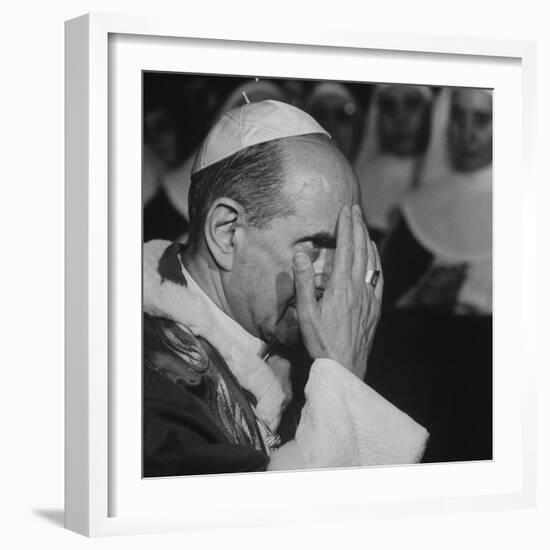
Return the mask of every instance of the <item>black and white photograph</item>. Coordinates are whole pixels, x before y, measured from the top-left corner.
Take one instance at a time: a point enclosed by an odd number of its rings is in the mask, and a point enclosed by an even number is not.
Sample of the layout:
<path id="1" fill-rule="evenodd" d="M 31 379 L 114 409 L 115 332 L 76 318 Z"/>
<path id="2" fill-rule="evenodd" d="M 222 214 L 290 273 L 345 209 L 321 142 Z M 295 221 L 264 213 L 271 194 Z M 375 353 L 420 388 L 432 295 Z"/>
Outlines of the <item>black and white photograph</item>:
<path id="1" fill-rule="evenodd" d="M 142 76 L 142 282 L 143 300 L 142 477 L 159 477 L 493 460 L 493 93 L 492 89 L 378 82 L 354 82 L 143 71 Z"/>
<path id="2" fill-rule="evenodd" d="M 550 42 L 546 4 L 532 0 L 504 5 L 496 0 L 360 2 L 213 0 L 205 2 L 111 0 L 42 2 L 24 0 L 7 4 L 3 16 L 3 213 L 4 390 L 2 396 L 2 547 L 11 550 L 149 549 L 254 550 L 332 549 L 403 550 L 550 549 L 550 414 L 548 353 L 550 189 L 546 167 L 550 118 Z"/>

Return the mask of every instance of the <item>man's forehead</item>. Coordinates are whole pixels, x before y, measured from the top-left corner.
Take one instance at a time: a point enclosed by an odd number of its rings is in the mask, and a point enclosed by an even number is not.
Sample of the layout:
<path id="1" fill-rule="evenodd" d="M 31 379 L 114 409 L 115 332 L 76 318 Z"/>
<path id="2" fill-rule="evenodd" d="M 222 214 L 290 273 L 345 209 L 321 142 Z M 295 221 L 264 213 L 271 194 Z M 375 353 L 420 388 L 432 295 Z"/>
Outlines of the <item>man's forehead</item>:
<path id="1" fill-rule="evenodd" d="M 349 162 L 334 144 L 321 138 L 308 136 L 285 140 L 284 147 L 285 192 L 293 195 L 297 200 L 301 199 L 307 201 L 323 201 L 330 198 L 349 202 L 354 199 L 358 186 L 358 182 Z"/>
<path id="2" fill-rule="evenodd" d="M 335 246 L 336 241 L 338 217 L 339 211 L 334 214 L 326 215 L 318 212 L 316 216 L 314 211 L 298 209 L 291 214 L 277 219 L 273 221 L 272 228 L 282 235 L 285 242 L 291 245 L 312 240 L 318 245 L 329 248 Z"/>
<path id="3" fill-rule="evenodd" d="M 358 186 L 345 185 L 336 185 L 329 178 L 320 176 L 311 176 L 302 179 L 300 187 L 293 192 L 291 201 L 293 205 L 293 211 L 290 229 L 296 240 L 308 236 L 324 234 L 326 236 L 334 236 L 340 211 L 344 206 L 359 202 Z"/>
<path id="4" fill-rule="evenodd" d="M 306 203 L 313 202 L 317 202 L 324 203 L 328 200 L 342 202 L 342 205 L 352 201 L 354 195 L 353 190 L 353 184 L 348 181 L 344 181 L 338 177 L 331 177 L 331 173 L 321 174 L 311 174 L 294 172 L 295 181 L 291 182 L 287 187 L 288 191 L 296 201 L 301 201 Z"/>

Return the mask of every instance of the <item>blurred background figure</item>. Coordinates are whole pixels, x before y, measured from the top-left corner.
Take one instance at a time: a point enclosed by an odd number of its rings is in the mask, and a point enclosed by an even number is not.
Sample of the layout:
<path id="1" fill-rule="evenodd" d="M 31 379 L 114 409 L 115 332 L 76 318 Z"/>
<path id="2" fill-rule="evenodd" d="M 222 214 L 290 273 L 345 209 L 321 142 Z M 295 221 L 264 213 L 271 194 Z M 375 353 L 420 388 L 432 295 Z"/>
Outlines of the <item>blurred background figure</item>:
<path id="1" fill-rule="evenodd" d="M 351 161 L 355 156 L 359 142 L 361 131 L 362 116 L 360 103 L 349 88 L 343 84 L 332 82 L 323 82 L 315 85 L 312 89 L 308 98 L 306 109 L 332 137 L 346 157 Z"/>
<path id="2" fill-rule="evenodd" d="M 155 147 L 150 147 L 144 134 L 144 157 L 142 175 L 143 194 L 145 207 L 144 214 L 144 242 L 153 238 L 160 238 L 182 242 L 186 241 L 189 218 L 188 209 L 188 194 L 192 166 L 197 149 L 215 120 L 225 112 L 241 105 L 246 101 L 253 102 L 268 99 L 287 101 L 287 95 L 273 82 L 265 80 L 226 79 L 225 86 L 206 85 L 207 80 L 202 80 L 185 75 L 187 79 L 182 87 L 176 87 L 175 93 L 179 94 L 178 102 L 188 107 L 182 114 L 173 109 L 173 125 L 178 125 L 176 129 L 170 127 L 166 129 L 167 136 L 161 133 L 150 137 Z M 149 150 L 157 148 L 167 142 L 171 145 L 169 161 L 154 164 L 149 155 Z M 148 197 L 154 187 L 156 191 L 150 203 L 146 203 L 146 188 Z"/>
<path id="3" fill-rule="evenodd" d="M 163 97 L 162 90 L 167 82 L 162 79 L 155 81 L 158 85 L 143 91 L 146 102 L 144 106 L 143 131 L 142 180 L 142 198 L 144 206 L 148 204 L 158 190 L 165 172 L 172 166 L 177 164 L 179 155 L 178 146 L 178 134 L 175 117 L 173 111 L 170 107 L 170 97 Z"/>
<path id="4" fill-rule="evenodd" d="M 429 87 L 421 86 L 391 84 L 376 86 L 364 126 L 363 136 L 354 165 L 361 187 L 363 211 L 372 236 L 378 242 L 389 231 L 395 210 L 399 202 L 407 192 L 411 190 L 418 174 L 419 163 L 427 147 L 430 129 L 430 114 L 433 92 Z"/>
<path id="5" fill-rule="evenodd" d="M 164 171 L 162 162 L 153 149 L 149 145 L 144 145 L 142 152 L 142 202 L 143 206 L 147 205 L 157 192 L 159 187 L 161 184 Z"/>
<path id="6" fill-rule="evenodd" d="M 142 167 L 143 213 L 143 232 L 145 241 L 157 237 L 175 239 L 186 230 L 187 223 L 169 199 L 163 184 L 167 174 L 178 169 L 187 157 L 197 146 L 203 138 L 223 97 L 224 89 L 224 80 L 217 77 L 211 77 L 218 82 L 218 86 L 212 86 L 210 82 L 200 75 L 187 75 L 164 73 L 145 73 L 143 81 L 143 144 Z"/>
<path id="7" fill-rule="evenodd" d="M 278 86 L 283 90 L 287 98 L 287 102 L 296 107 L 305 110 L 305 100 L 311 83 L 295 79 L 282 79 L 276 81 Z"/>
<path id="8" fill-rule="evenodd" d="M 491 91 L 475 89 L 442 89 L 434 107 L 430 144 L 420 174 L 418 188 L 406 196 L 401 204 L 401 217 L 381 252 L 385 276 L 384 311 L 375 342 L 368 375 L 373 386 L 399 404 L 430 431 L 431 437 L 424 461 L 483 460 L 492 458 L 492 97 Z"/>
<path id="9" fill-rule="evenodd" d="M 393 275 L 390 280 L 386 279 L 386 301 L 399 307 L 423 307 L 448 310 L 454 313 L 489 315 L 492 311 L 492 97 L 490 91 L 471 89 L 446 89 L 441 92 L 434 112 L 433 137 L 420 176 L 418 189 L 408 195 L 402 202 L 402 217 L 384 252 L 388 267 Z M 406 274 L 391 267 L 403 254 L 407 255 L 409 267 Z"/>

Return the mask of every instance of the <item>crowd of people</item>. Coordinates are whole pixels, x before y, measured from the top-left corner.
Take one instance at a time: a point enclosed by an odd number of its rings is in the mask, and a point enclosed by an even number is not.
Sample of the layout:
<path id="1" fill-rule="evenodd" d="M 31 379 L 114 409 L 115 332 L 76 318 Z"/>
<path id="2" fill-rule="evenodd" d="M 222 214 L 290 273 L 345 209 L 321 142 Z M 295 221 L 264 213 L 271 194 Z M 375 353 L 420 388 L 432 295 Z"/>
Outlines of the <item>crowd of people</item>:
<path id="1" fill-rule="evenodd" d="M 360 188 L 362 215 L 380 254 L 384 281 L 382 313 L 363 379 L 372 388 L 429 431 L 430 438 L 422 460 L 430 462 L 492 459 L 492 94 L 489 90 L 433 87 L 421 85 L 348 83 L 145 73 L 143 91 L 143 154 L 142 158 L 143 242 L 159 239 L 185 244 L 190 237 L 189 190 L 198 152 L 210 130 L 225 112 L 245 104 L 271 100 L 295 106 L 309 114 L 331 137 L 352 166 Z M 308 377 L 308 369 L 293 373 L 292 381 L 297 402 Z M 294 354 L 307 356 L 307 351 L 296 346 Z"/>

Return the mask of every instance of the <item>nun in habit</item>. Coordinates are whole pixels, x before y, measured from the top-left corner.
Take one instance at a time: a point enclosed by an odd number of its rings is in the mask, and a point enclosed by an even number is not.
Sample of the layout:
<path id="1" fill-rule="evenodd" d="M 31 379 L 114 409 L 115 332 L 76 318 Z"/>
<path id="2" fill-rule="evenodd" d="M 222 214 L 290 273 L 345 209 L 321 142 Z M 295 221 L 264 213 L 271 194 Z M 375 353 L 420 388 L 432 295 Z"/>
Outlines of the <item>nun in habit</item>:
<path id="1" fill-rule="evenodd" d="M 377 86 L 373 94 L 365 125 L 363 137 L 353 164 L 361 186 L 363 212 L 373 238 L 379 242 L 390 230 L 397 205 L 406 193 L 411 190 L 418 172 L 419 163 L 426 149 L 430 126 L 430 111 L 433 93 L 429 87 L 425 86 L 387 84 Z"/>
<path id="2" fill-rule="evenodd" d="M 372 385 L 427 427 L 432 435 L 424 461 L 486 460 L 492 458 L 492 93 L 486 90 L 458 88 L 442 90 L 434 107 L 431 140 L 420 175 L 419 187 L 402 199 L 398 224 L 382 250 L 385 284 L 383 313 L 368 372 Z"/>
<path id="3" fill-rule="evenodd" d="M 176 168 L 164 174 L 160 182 L 161 192 L 154 198 L 163 205 L 152 205 L 155 212 L 155 216 L 144 214 L 144 242 L 157 237 L 184 243 L 187 241 L 187 235 L 189 218 L 188 207 L 188 193 L 191 180 L 191 171 L 196 153 L 196 149 L 184 162 Z M 262 80 L 258 81 L 252 80 L 237 87 L 227 98 L 219 110 L 219 117 L 229 110 L 241 106 L 247 102 L 256 102 L 268 99 L 286 101 L 286 94 L 273 82 Z M 143 185 L 148 183 L 144 173 Z"/>
<path id="4" fill-rule="evenodd" d="M 386 272 L 385 300 L 390 307 L 446 310 L 450 313 L 472 315 L 490 315 L 492 311 L 492 97 L 489 91 L 472 89 L 445 90 L 441 92 L 434 114 L 432 139 L 421 175 L 419 188 L 405 197 L 401 204 L 402 218 L 383 252 Z M 394 268 L 397 262 L 402 263 L 406 256 L 407 269 Z"/>

